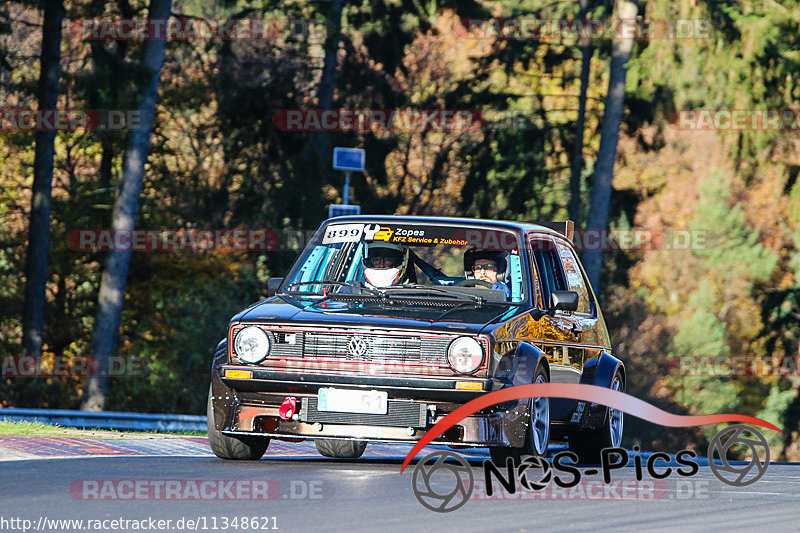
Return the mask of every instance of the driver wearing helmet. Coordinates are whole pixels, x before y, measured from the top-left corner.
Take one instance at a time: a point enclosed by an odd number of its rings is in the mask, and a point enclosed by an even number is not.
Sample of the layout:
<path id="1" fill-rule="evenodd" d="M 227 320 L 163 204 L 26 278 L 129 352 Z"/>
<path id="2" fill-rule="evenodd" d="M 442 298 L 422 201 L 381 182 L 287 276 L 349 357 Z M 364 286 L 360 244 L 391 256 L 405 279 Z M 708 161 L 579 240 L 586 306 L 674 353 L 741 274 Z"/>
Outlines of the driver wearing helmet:
<path id="1" fill-rule="evenodd" d="M 409 253 L 408 249 L 400 245 L 384 242 L 373 242 L 367 244 L 364 248 L 363 264 L 364 268 L 364 276 L 368 285 L 377 288 L 383 288 L 402 283 L 406 281 L 406 276 L 409 259 Z"/>

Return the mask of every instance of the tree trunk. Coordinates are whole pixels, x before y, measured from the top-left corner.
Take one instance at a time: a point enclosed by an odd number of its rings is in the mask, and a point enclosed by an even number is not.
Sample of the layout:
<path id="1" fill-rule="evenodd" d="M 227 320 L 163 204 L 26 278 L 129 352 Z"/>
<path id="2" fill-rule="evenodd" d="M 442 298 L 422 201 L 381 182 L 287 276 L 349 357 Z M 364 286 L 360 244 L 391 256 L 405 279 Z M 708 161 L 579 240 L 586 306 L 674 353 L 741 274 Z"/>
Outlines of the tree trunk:
<path id="1" fill-rule="evenodd" d="M 99 108 L 116 109 L 119 105 L 119 95 L 124 74 L 126 56 L 129 46 L 129 42 L 125 40 L 114 41 L 113 51 L 107 53 L 103 41 L 91 41 L 91 55 L 96 77 L 111 71 L 111 76 L 103 77 L 108 80 L 108 86 L 104 88 L 96 88 L 95 98 Z M 111 132 L 98 132 L 100 137 L 102 153 L 99 169 L 99 188 L 104 189 L 110 187 L 113 180 L 113 167 L 115 155 L 115 135 Z M 129 19 L 135 17 L 135 12 L 131 7 L 128 0 L 119 0 L 117 3 L 123 19 Z M 101 95 L 100 93 L 107 93 L 107 97 Z M 99 12 L 96 16 L 103 16 Z"/>
<path id="2" fill-rule="evenodd" d="M 112 228 L 116 231 L 129 231 L 134 229 L 138 213 L 139 201 L 154 116 L 161 70 L 166 42 L 162 39 L 152 39 L 145 42 L 142 63 L 152 74 L 150 81 L 144 88 L 137 108 L 141 127 L 130 130 L 123 164 L 121 182 L 112 217 Z M 82 410 L 100 410 L 104 409 L 109 380 L 108 373 L 110 357 L 115 350 L 125 292 L 130 259 L 130 250 L 113 250 L 109 253 L 102 277 L 98 303 L 98 309 L 91 354 L 97 359 L 99 373 L 86 379 L 82 401 Z M 148 19 L 168 19 L 171 11 L 171 0 L 149 0 Z"/>
<path id="3" fill-rule="evenodd" d="M 571 165 L 570 184 L 570 202 L 568 210 L 569 216 L 577 225 L 581 225 L 583 218 L 581 211 L 581 176 L 584 165 L 583 152 L 586 102 L 593 50 L 589 39 L 585 39 L 581 45 L 581 65 L 580 80 L 579 103 Z M 583 20 L 587 17 L 589 0 L 580 0 L 580 6 L 579 19 Z"/>
<path id="4" fill-rule="evenodd" d="M 325 55 L 318 93 L 318 109 L 330 109 L 333 103 L 337 57 L 341 32 L 341 20 L 344 0 L 333 0 L 332 2 L 325 47 Z M 310 133 L 310 140 L 319 166 L 320 176 L 325 176 L 330 174 L 332 155 L 330 144 L 330 132 L 323 132 Z"/>
<path id="5" fill-rule="evenodd" d="M 614 42 L 611 60 L 608 93 L 606 98 L 600 144 L 593 179 L 593 186 L 587 228 L 594 230 L 607 230 L 609 209 L 612 188 L 612 179 L 622 115 L 626 85 L 627 63 L 630 57 L 633 43 L 633 38 L 617 38 Z M 602 258 L 602 250 L 586 250 L 583 255 L 585 268 L 595 292 L 599 291 L 599 286 Z M 638 8 L 635 2 L 628 0 L 618 0 L 617 9 L 617 18 L 625 20 L 636 19 Z"/>
<path id="6" fill-rule="evenodd" d="M 36 131 L 35 136 L 35 152 L 28 248 L 26 258 L 26 268 L 25 307 L 23 317 L 23 349 L 27 355 L 41 355 L 43 342 L 43 331 L 50 234 L 51 197 L 54 162 L 54 151 L 55 131 Z M 61 53 L 62 23 L 65 13 L 63 0 L 46 0 L 42 2 L 44 12 L 38 94 L 38 110 L 52 110 L 57 108 Z"/>

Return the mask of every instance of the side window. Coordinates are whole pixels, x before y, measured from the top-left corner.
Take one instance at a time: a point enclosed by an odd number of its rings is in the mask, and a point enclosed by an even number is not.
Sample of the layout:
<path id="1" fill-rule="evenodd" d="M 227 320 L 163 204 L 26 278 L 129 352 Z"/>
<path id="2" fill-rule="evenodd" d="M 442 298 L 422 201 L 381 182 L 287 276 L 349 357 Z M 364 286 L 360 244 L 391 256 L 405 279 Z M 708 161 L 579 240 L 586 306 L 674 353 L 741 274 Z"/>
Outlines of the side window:
<path id="1" fill-rule="evenodd" d="M 579 303 L 576 313 L 590 315 L 594 314 L 592 303 L 587 287 L 587 283 L 581 272 L 578 260 L 570 247 L 560 243 L 555 243 L 566 275 L 569 290 L 576 291 L 579 296 Z"/>
<path id="2" fill-rule="evenodd" d="M 546 308 L 550 300 L 550 292 L 558 290 L 567 290 L 567 286 L 566 282 L 557 251 L 553 242 L 549 240 L 534 239 L 531 243 L 531 247 L 535 266 L 538 274 L 539 286 L 544 301 L 542 303 Z"/>

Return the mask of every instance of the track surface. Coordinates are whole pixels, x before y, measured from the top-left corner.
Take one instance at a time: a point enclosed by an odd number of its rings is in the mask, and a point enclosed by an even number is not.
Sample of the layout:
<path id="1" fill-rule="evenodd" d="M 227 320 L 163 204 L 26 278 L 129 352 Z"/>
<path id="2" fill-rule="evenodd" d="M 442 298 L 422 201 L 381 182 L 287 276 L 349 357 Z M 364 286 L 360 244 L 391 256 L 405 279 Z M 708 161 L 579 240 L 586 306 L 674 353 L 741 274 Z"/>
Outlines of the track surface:
<path id="1" fill-rule="evenodd" d="M 133 520 L 173 520 L 164 530 L 178 530 L 178 520 L 196 520 L 198 531 L 221 531 L 226 517 L 229 531 L 253 531 L 277 525 L 280 531 L 489 531 L 534 532 L 544 527 L 556 531 L 578 530 L 649 531 L 728 531 L 733 530 L 800 531 L 800 465 L 772 464 L 762 479 L 747 487 L 739 488 L 721 484 L 703 463 L 697 476 L 681 479 L 672 478 L 626 492 L 622 487 L 633 485 L 634 467 L 613 471 L 614 489 L 603 488 L 599 476 L 587 476 L 589 483 L 573 490 L 532 493 L 534 497 L 504 494 L 504 500 L 482 499 L 483 471 L 481 463 L 487 454 L 472 449 L 459 452 L 470 459 L 476 481 L 475 494 L 464 507 L 449 513 L 435 513 L 422 507 L 411 491 L 412 467 L 400 475 L 400 464 L 410 447 L 370 444 L 363 459 L 347 462 L 319 457 L 312 443 L 273 442 L 265 458 L 257 462 L 221 461 L 210 454 L 203 438 L 192 438 L 116 439 L 0 438 L 0 531 L 21 531 L 22 522 L 7 522 L 14 518 L 30 520 L 31 530 L 74 531 L 74 527 L 44 526 L 52 519 L 110 520 L 119 518 Z M 210 481 L 214 484 L 257 480 L 269 486 L 268 499 L 255 499 L 245 492 L 241 499 L 224 496 L 222 500 L 194 498 L 187 487 Z M 120 482 L 144 482 L 151 490 L 156 482 L 179 480 L 182 493 L 178 498 L 131 499 Z M 256 529 L 231 526 L 233 517 L 261 517 Z M 98 531 L 120 530 L 109 523 Z"/>

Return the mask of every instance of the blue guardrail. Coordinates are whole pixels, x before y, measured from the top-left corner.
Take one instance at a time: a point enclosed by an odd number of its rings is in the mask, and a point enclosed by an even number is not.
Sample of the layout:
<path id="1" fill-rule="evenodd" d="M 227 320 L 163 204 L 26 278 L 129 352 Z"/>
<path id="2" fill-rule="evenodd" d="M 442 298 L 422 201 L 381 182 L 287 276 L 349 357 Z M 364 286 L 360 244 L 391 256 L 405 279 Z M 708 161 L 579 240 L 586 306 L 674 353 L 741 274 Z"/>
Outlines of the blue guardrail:
<path id="1" fill-rule="evenodd" d="M 206 431 L 206 417 L 198 415 L 158 414 L 99 411 L 100 412 L 72 410 L 19 408 L 1 408 L 0 413 L 0 419 L 10 421 L 22 421 L 37 422 L 67 427 L 85 429 L 101 429 L 135 431 L 161 431 L 165 432 L 184 431 Z"/>

